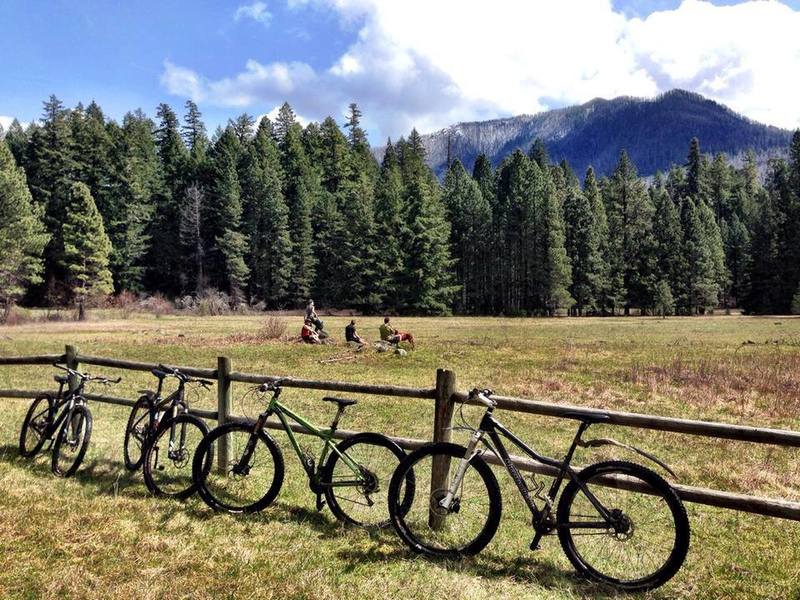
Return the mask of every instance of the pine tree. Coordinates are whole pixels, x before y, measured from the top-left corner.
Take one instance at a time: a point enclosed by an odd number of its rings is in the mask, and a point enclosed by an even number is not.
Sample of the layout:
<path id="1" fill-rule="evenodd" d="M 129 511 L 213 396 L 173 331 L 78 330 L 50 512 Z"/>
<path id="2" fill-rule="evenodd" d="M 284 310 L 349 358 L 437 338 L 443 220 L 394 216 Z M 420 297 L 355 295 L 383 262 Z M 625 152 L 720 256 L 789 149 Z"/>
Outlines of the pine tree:
<path id="1" fill-rule="evenodd" d="M 699 140 L 696 137 L 691 140 L 686 167 L 686 182 L 683 195 L 691 197 L 696 204 L 701 200 L 707 202 L 709 199 L 708 172 L 708 165 L 706 157 L 701 153 Z"/>
<path id="2" fill-rule="evenodd" d="M 655 255 L 652 231 L 653 205 L 626 152 L 622 151 L 617 167 L 605 186 L 603 192 L 608 220 L 611 258 L 610 269 L 612 281 L 619 282 L 621 278 L 622 284 L 613 295 L 624 298 L 625 313 L 628 315 L 631 307 L 647 308 L 651 305 L 655 283 Z"/>
<path id="3" fill-rule="evenodd" d="M 279 133 L 288 121 L 288 111 L 291 110 L 286 103 L 281 110 L 276 127 L 276 132 L 281 140 L 281 152 L 284 175 L 284 195 L 289 212 L 288 217 L 289 233 L 291 241 L 292 275 L 290 280 L 289 301 L 294 306 L 301 306 L 308 298 L 314 282 L 316 265 L 313 250 L 312 208 L 319 190 L 319 185 L 307 161 L 301 140 L 301 127 L 296 124 L 291 125 L 283 134 Z"/>
<path id="4" fill-rule="evenodd" d="M 748 277 L 750 270 L 750 234 L 738 216 L 734 212 L 725 240 L 726 265 L 730 273 L 730 301 L 733 306 L 738 306 L 742 299 L 746 297 L 748 289 Z"/>
<path id="5" fill-rule="evenodd" d="M 288 102 L 286 102 L 280 107 L 274 126 L 274 133 L 279 143 L 283 143 L 286 136 L 296 123 L 296 115 Z"/>
<path id="6" fill-rule="evenodd" d="M 3 139 L 10 150 L 18 166 L 23 167 L 27 156 L 27 149 L 29 141 L 28 133 L 23 129 L 19 121 L 15 118 L 9 126 Z"/>
<path id="7" fill-rule="evenodd" d="M 244 146 L 251 140 L 254 134 L 255 119 L 247 113 L 243 113 L 234 120 L 229 120 L 229 124 L 241 145 Z"/>
<path id="8" fill-rule="evenodd" d="M 109 132 L 112 142 L 111 160 L 112 168 L 109 191 L 102 195 L 105 200 L 101 211 L 112 246 L 111 267 L 117 290 L 143 291 L 147 285 L 145 274 L 148 265 L 159 259 L 157 250 L 147 260 L 151 245 L 151 230 L 157 195 L 163 190 L 157 153 L 153 135 L 154 123 L 140 111 L 125 115 L 121 129 L 114 124 L 109 124 Z M 161 281 L 150 281 L 150 288 L 162 285 Z M 178 238 L 168 240 L 173 245 Z"/>
<path id="9" fill-rule="evenodd" d="M 403 266 L 405 261 L 400 241 L 408 235 L 403 217 L 405 210 L 403 202 L 403 186 L 398 157 L 390 139 L 385 151 L 375 192 L 375 210 L 376 270 L 374 290 L 379 297 L 381 307 L 396 311 L 398 304 L 398 294 Z"/>
<path id="10" fill-rule="evenodd" d="M 71 292 L 77 307 L 80 321 L 85 318 L 85 306 L 87 302 L 97 297 L 109 294 L 113 291 L 112 275 L 109 269 L 109 258 L 112 250 L 111 243 L 104 230 L 102 218 L 86 185 L 82 183 L 73 183 L 70 187 L 67 208 L 67 216 L 63 226 L 62 240 L 64 244 L 63 261 L 68 277 Z"/>
<path id="11" fill-rule="evenodd" d="M 539 303 L 540 283 L 537 279 L 536 229 L 537 205 L 541 204 L 541 176 L 541 170 L 537 167 L 534 173 L 534 164 L 519 150 L 504 160 L 498 170 L 497 191 L 497 201 L 493 211 L 493 221 L 497 235 L 495 249 L 499 257 L 496 264 L 498 268 L 495 275 L 496 297 L 495 301 L 496 309 L 508 315 L 525 314 L 542 308 Z"/>
<path id="12" fill-rule="evenodd" d="M 204 262 L 206 253 L 202 233 L 202 219 L 205 203 L 205 195 L 202 188 L 196 184 L 192 184 L 186 189 L 183 200 L 180 205 L 179 225 L 180 241 L 182 247 L 185 267 L 182 273 L 181 286 L 184 290 L 192 289 L 198 294 L 204 291 L 207 285 Z"/>
<path id="13" fill-rule="evenodd" d="M 732 189 L 732 170 L 724 154 L 720 153 L 715 155 L 708 172 L 708 191 L 709 195 L 708 202 L 713 211 L 717 224 L 721 224 L 723 220 L 729 221 L 733 212 Z"/>
<path id="14" fill-rule="evenodd" d="M 450 230 L 439 195 L 438 189 L 434 188 L 421 176 L 409 182 L 405 190 L 405 203 L 407 207 L 409 237 L 406 241 L 405 254 L 406 263 L 403 275 L 405 294 L 404 309 L 417 314 L 449 314 L 457 288 L 452 279 L 451 271 L 453 263 L 448 246 Z"/>
<path id="15" fill-rule="evenodd" d="M 6 321 L 13 306 L 25 292 L 28 286 L 40 282 L 43 269 L 43 252 L 49 238 L 43 223 L 43 211 L 40 205 L 33 202 L 23 169 L 17 166 L 10 148 L 0 138 L 0 309 L 0 324 Z"/>
<path id="16" fill-rule="evenodd" d="M 696 314 L 701 313 L 716 306 L 719 300 L 719 289 L 714 259 L 701 215 L 702 207 L 698 207 L 691 198 L 686 198 L 683 203 L 682 211 L 683 243 L 683 251 L 686 263 L 679 302 L 686 314 Z"/>
<path id="17" fill-rule="evenodd" d="M 548 315 L 552 316 L 557 309 L 571 306 L 575 302 L 569 293 L 572 271 L 565 247 L 563 214 L 560 199 L 555 190 L 555 186 L 548 177 L 548 173 L 543 172 L 544 183 L 536 218 L 537 276 L 539 303 Z M 538 166 L 534 164 L 534 177 Z"/>
<path id="18" fill-rule="evenodd" d="M 538 165 L 541 170 L 549 169 L 551 164 L 549 155 L 545 144 L 542 139 L 537 137 L 534 141 L 529 152 L 529 158 Z"/>
<path id="19" fill-rule="evenodd" d="M 656 288 L 656 308 L 659 312 L 659 305 L 658 301 L 666 298 L 662 284 L 667 284 L 673 303 L 672 311 L 674 307 L 674 296 L 680 288 L 682 279 L 686 269 L 685 259 L 682 250 L 682 231 L 679 213 L 673 201 L 670 197 L 666 187 L 658 185 L 653 188 L 652 194 L 654 207 L 653 228 L 654 247 L 656 258 L 656 277 L 658 281 Z"/>
<path id="20" fill-rule="evenodd" d="M 152 252 L 148 260 L 151 272 L 151 285 L 171 294 L 177 293 L 181 287 L 181 273 L 180 268 L 183 262 L 179 241 L 180 206 L 187 183 L 184 179 L 188 160 L 188 153 L 181 137 L 178 118 L 169 105 L 161 103 L 157 108 L 158 125 L 154 132 L 155 141 L 160 164 L 161 182 L 154 194 L 155 210 L 149 233 L 152 239 Z"/>
<path id="21" fill-rule="evenodd" d="M 45 252 L 45 298 L 37 297 L 37 300 L 46 300 L 52 303 L 57 303 L 63 300 L 64 292 L 63 285 L 67 275 L 61 267 L 60 257 L 63 251 L 62 224 L 66 217 L 66 208 L 71 184 L 74 180 L 77 167 L 74 157 L 74 150 L 69 121 L 69 111 L 64 108 L 63 103 L 53 94 L 44 104 L 41 126 L 32 130 L 30 146 L 30 157 L 25 166 L 31 192 L 34 200 L 45 208 L 45 223 L 51 237 Z"/>
<path id="22" fill-rule="evenodd" d="M 599 240 L 596 236 L 592 206 L 589 200 L 577 187 L 572 186 L 568 189 L 563 208 L 565 228 L 565 248 L 571 264 L 572 280 L 569 291 L 575 302 L 574 308 L 577 315 L 581 316 L 587 311 L 594 311 L 598 305 L 595 293 L 599 286 L 598 282 L 601 259 L 599 251 Z"/>
<path id="23" fill-rule="evenodd" d="M 202 120 L 202 114 L 197 105 L 191 100 L 186 100 L 185 107 L 184 124 L 181 128 L 181 133 L 186 146 L 188 147 L 193 157 L 199 153 L 204 153 L 208 143 L 205 124 Z"/>
<path id="24" fill-rule="evenodd" d="M 703 228 L 703 234 L 706 242 L 713 266 L 713 275 L 717 290 L 718 298 L 728 310 L 728 294 L 730 282 L 730 276 L 727 268 L 725 264 L 725 253 L 721 234 L 712 210 L 705 202 L 701 202 L 697 207 L 701 224 Z"/>
<path id="25" fill-rule="evenodd" d="M 669 284 L 666 280 L 662 279 L 655 285 L 654 306 L 655 313 L 663 318 L 674 313 L 675 307 L 675 301 Z"/>
<path id="26" fill-rule="evenodd" d="M 489 289 L 487 285 L 484 262 L 488 257 L 488 249 L 491 245 L 490 235 L 491 229 L 491 208 L 482 195 L 478 184 L 464 169 L 460 161 L 456 158 L 445 176 L 443 196 L 451 228 L 450 246 L 452 255 L 456 262 L 456 279 L 460 289 L 456 307 L 459 312 L 470 313 L 479 313 L 485 305 Z"/>
<path id="27" fill-rule="evenodd" d="M 278 148 L 273 138 L 271 125 L 268 119 L 263 119 L 260 123 L 251 149 L 256 163 L 253 183 L 245 189 L 245 214 L 246 232 L 250 241 L 248 264 L 251 271 L 251 295 L 264 301 L 268 308 L 281 308 L 287 299 L 291 274 L 291 243 L 288 227 L 288 212 L 281 188 L 283 176 Z"/>
<path id="28" fill-rule="evenodd" d="M 238 137 L 232 127 L 227 127 L 213 147 L 211 172 L 212 178 L 206 217 L 204 221 L 209 247 L 217 251 L 210 253 L 210 281 L 227 291 L 230 295 L 232 305 L 236 306 L 244 300 L 244 291 L 247 287 L 249 272 L 245 259 L 248 249 L 248 241 L 242 230 L 242 207 L 241 188 L 237 168 L 242 150 Z"/>
<path id="29" fill-rule="evenodd" d="M 592 292 L 599 310 L 603 314 L 617 304 L 618 300 L 615 295 L 615 290 L 622 285 L 621 279 L 617 285 L 612 281 L 609 264 L 610 259 L 609 255 L 610 249 L 608 223 L 604 204 L 593 168 L 589 167 L 584 179 L 583 193 L 590 205 L 592 216 L 592 235 L 597 245 L 597 261 L 595 271 L 594 286 Z"/>

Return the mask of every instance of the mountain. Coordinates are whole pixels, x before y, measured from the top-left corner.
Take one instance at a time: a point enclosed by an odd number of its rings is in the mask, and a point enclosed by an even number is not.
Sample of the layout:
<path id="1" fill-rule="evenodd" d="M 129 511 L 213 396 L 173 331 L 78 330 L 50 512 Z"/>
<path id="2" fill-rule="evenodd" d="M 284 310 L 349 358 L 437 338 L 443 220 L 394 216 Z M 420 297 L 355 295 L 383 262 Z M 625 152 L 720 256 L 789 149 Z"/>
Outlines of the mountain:
<path id="1" fill-rule="evenodd" d="M 525 115 L 479 122 L 462 123 L 422 136 L 428 153 L 428 163 L 440 176 L 446 168 L 449 143 L 451 157 L 460 159 L 469 171 L 479 153 L 485 152 L 495 166 L 517 148 L 527 152 L 537 136 L 543 139 L 554 163 L 566 159 L 580 178 L 590 164 L 601 174 L 609 174 L 616 164 L 621 150 L 626 149 L 642 175 L 646 176 L 684 162 L 691 137 L 698 137 L 704 153 L 724 152 L 734 158 L 752 148 L 763 162 L 771 155 L 785 155 L 791 136 L 789 131 L 755 122 L 714 101 L 684 90 L 673 90 L 653 99 L 623 97 L 607 100 L 598 98 L 581 105 L 552 110 L 533 115 Z"/>

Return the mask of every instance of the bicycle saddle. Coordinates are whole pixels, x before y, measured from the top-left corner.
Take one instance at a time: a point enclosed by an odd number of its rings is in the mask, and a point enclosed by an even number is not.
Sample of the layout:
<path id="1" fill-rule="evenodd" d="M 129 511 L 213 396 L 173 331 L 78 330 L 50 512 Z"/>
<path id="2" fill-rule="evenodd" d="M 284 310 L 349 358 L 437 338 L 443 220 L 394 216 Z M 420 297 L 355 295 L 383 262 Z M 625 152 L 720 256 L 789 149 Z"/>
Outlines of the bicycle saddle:
<path id="1" fill-rule="evenodd" d="M 588 424 L 592 424 L 608 422 L 610 419 L 609 415 L 602 413 L 567 412 L 561 415 L 562 417 L 581 421 Z"/>
<path id="2" fill-rule="evenodd" d="M 322 400 L 326 402 L 336 402 L 339 406 L 343 408 L 351 405 L 355 405 L 357 402 L 357 400 L 351 399 L 346 399 L 334 397 L 324 397 Z"/>
<path id="3" fill-rule="evenodd" d="M 55 374 L 54 379 L 57 383 L 67 383 L 68 381 L 68 376 L 64 376 L 56 375 Z"/>

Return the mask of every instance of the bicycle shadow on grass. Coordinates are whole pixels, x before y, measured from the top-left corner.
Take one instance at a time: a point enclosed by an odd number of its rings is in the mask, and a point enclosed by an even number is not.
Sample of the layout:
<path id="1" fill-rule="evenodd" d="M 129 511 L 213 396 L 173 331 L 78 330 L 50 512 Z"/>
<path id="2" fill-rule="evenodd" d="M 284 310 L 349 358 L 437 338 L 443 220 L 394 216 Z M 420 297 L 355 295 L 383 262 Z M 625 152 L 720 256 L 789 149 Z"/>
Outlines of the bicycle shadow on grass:
<path id="1" fill-rule="evenodd" d="M 485 550 L 475 557 L 468 557 L 458 560 L 424 557 L 417 555 L 407 548 L 395 537 L 391 548 L 375 546 L 366 552 L 353 549 L 345 549 L 338 552 L 337 557 L 347 563 L 344 572 L 355 570 L 362 563 L 399 563 L 413 561 L 420 561 L 448 571 L 467 574 L 487 579 L 509 579 L 525 584 L 535 585 L 545 591 L 564 592 L 577 598 L 631 598 L 630 594 L 616 590 L 608 586 L 583 579 L 574 571 L 555 564 L 550 560 L 543 559 L 524 548 L 520 548 L 520 556 L 509 559 L 489 550 Z M 668 597 L 651 594 L 636 596 L 648 598 Z"/>
<path id="2" fill-rule="evenodd" d="M 143 481 L 141 470 L 131 472 L 116 460 L 100 457 L 92 457 L 84 460 L 77 472 L 68 479 L 77 483 L 95 494 L 114 497 L 121 496 L 134 500 L 154 499 L 163 504 L 164 511 L 163 520 L 169 520 L 178 509 L 191 518 L 203 521 L 224 516 L 223 512 L 217 513 L 211 509 L 195 495 L 185 501 L 168 498 L 159 498 L 150 493 Z M 382 539 L 386 530 L 368 530 L 346 526 L 333 517 L 324 509 L 320 512 L 308 507 L 282 502 L 280 498 L 259 513 L 235 515 L 236 519 L 255 525 L 266 525 L 271 522 L 303 524 L 318 532 L 322 538 L 334 536 L 346 530 L 365 532 L 372 539 Z M 51 453 L 46 446 L 33 458 L 25 458 L 19 455 L 17 444 L 0 445 L 0 461 L 24 469 L 43 481 L 61 479 L 51 472 Z M 314 495 L 308 492 L 309 502 L 313 502 Z"/>

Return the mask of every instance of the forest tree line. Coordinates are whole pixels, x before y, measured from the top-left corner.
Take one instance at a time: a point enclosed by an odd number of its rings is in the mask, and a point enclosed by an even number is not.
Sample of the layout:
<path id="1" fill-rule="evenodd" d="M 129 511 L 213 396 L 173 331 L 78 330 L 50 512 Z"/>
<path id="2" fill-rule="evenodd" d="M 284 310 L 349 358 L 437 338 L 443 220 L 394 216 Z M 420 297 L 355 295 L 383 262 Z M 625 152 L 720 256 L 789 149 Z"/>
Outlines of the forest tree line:
<path id="1" fill-rule="evenodd" d="M 565 308 L 572 314 L 696 314 L 719 308 L 740 307 L 751 313 L 800 313 L 800 130 L 793 136 L 788 160 L 772 159 L 762 182 L 752 152 L 738 169 L 723 155 L 704 156 L 697 138 L 691 141 L 686 162 L 648 180 L 641 178 L 623 149 L 612 175 L 599 178 L 590 167 L 580 180 L 565 162 L 553 164 L 539 139 L 527 153 L 517 150 L 496 167 L 480 155 L 469 173 L 458 160 L 452 161 L 441 183 L 427 166 L 422 139 L 416 131 L 387 146 L 381 163 L 375 159 L 354 103 L 342 128 L 332 117 L 302 127 L 287 103 L 273 122 L 243 114 L 209 137 L 197 106 L 188 100 L 182 120 L 166 103 L 158 106 L 155 122 L 139 110 L 126 114 L 121 124 L 106 118 L 97 103 L 68 109 L 52 95 L 39 122 L 24 128 L 14 121 L 0 144 L 0 303 L 7 312 L 16 301 L 31 305 L 79 305 L 113 293 L 162 294 L 171 298 L 217 290 L 227 293 L 232 306 L 253 305 L 269 309 L 298 307 L 312 296 L 318 306 L 419 314 L 550 315 Z"/>

